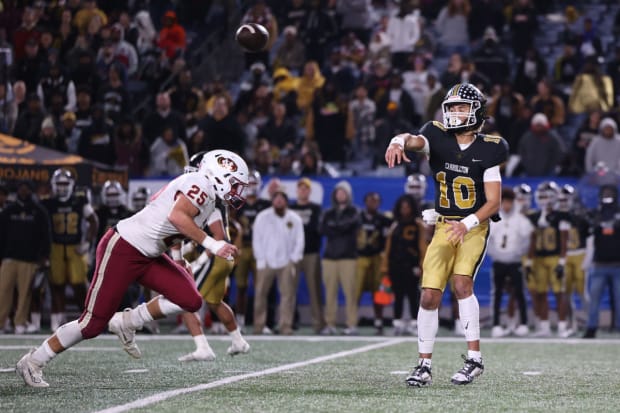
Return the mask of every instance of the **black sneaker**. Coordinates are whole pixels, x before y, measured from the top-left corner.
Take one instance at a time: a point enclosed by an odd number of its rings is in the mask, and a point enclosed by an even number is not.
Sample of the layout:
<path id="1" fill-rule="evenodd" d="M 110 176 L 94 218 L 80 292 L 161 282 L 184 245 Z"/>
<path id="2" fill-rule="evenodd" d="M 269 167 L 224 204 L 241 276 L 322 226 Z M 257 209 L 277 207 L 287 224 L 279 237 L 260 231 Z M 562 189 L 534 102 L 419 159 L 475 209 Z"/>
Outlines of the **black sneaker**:
<path id="1" fill-rule="evenodd" d="M 432 384 L 432 378 L 431 367 L 421 364 L 417 365 L 411 373 L 405 380 L 408 385 L 414 387 L 420 387 L 427 386 Z"/>
<path id="2" fill-rule="evenodd" d="M 596 333 L 597 329 L 595 328 L 588 328 L 585 332 L 583 336 L 584 339 L 592 339 L 596 337 Z"/>
<path id="3" fill-rule="evenodd" d="M 464 367 L 452 376 L 451 381 L 454 384 L 459 385 L 463 385 L 471 383 L 474 379 L 482 374 L 484 370 L 484 367 L 482 363 L 482 360 L 478 361 L 470 358 L 468 359 L 465 355 L 461 355 L 464 361 Z"/>

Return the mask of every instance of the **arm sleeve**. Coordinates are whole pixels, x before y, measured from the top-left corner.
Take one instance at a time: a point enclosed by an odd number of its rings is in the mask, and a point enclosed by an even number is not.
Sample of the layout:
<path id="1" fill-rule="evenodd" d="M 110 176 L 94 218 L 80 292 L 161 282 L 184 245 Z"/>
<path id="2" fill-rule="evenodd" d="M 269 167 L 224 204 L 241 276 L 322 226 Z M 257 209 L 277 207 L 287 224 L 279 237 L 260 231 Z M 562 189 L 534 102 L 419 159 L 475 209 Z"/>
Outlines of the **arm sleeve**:
<path id="1" fill-rule="evenodd" d="M 87 218 L 95 214 L 94 208 L 93 208 L 92 204 L 88 203 L 85 203 L 83 207 L 83 214 L 84 218 Z"/>
<path id="2" fill-rule="evenodd" d="M 489 168 L 488 168 L 484 171 L 483 180 L 485 182 L 501 182 L 502 180 L 499 165 L 496 165 Z"/>
<path id="3" fill-rule="evenodd" d="M 294 238 L 295 243 L 291 255 L 291 260 L 296 263 L 300 261 L 303 257 L 304 250 L 305 246 L 305 240 L 303 223 L 300 217 L 295 213 Z"/>

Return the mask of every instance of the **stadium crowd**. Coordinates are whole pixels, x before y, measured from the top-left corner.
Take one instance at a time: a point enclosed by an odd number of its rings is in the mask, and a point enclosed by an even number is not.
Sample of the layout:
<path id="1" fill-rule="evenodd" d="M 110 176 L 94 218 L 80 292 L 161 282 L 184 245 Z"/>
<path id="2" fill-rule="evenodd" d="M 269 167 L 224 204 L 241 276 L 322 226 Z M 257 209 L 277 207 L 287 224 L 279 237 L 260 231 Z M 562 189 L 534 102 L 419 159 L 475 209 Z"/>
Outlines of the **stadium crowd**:
<path id="1" fill-rule="evenodd" d="M 503 170 L 504 176 L 527 177 L 583 176 L 589 173 L 609 177 L 620 173 L 620 145 L 618 107 L 620 92 L 620 48 L 615 46 L 620 26 L 620 9 L 612 2 L 515 1 L 459 0 L 437 1 L 305 0 L 243 2 L 241 22 L 261 22 L 271 34 L 267 51 L 245 54 L 242 78 L 227 82 L 223 75 L 199 84 L 192 80 L 197 75 L 186 53 L 196 45 L 216 4 L 231 12 L 238 4 L 212 1 L 207 8 L 193 1 L 5 1 L 0 2 L 0 132 L 40 145 L 113 166 L 127 167 L 131 178 L 173 176 L 182 173 L 192 153 L 219 148 L 239 153 L 259 175 L 286 177 L 372 175 L 384 174 L 383 153 L 393 135 L 417 130 L 428 120 L 442 121 L 441 104 L 449 88 L 456 83 L 474 83 L 487 97 L 488 117 L 482 132 L 504 136 L 510 146 L 510 157 Z M 421 155 L 401 170 L 402 176 L 411 175 L 418 189 L 396 203 L 391 220 L 377 217 L 376 194 L 367 194 L 365 207 L 354 207 L 347 181 L 335 189 L 333 212 L 308 207 L 304 221 L 306 256 L 313 255 L 303 271 L 313 286 L 312 324 L 315 331 L 330 335 L 336 331 L 337 290 L 341 287 L 346 299 L 346 334 L 357 333 L 359 295 L 364 289 L 384 293 L 391 281 L 395 296 L 395 313 L 402 315 L 404 297 L 408 297 L 414 318 L 418 300 L 411 278 L 394 277 L 404 269 L 391 267 L 385 246 L 402 244 L 403 227 L 420 225 L 418 237 L 425 238 L 418 216 L 425 193 L 419 190 L 430 171 L 426 159 Z M 551 226 L 557 230 L 558 244 L 577 223 L 564 215 L 567 206 L 557 202 L 564 190 L 579 205 L 571 188 L 550 188 L 539 191 L 558 219 L 531 219 L 533 233 Z M 118 208 L 123 188 L 111 182 L 92 207 L 87 190 L 80 202 L 80 216 L 85 219 L 106 208 Z M 538 271 L 535 259 L 554 255 L 553 273 L 563 280 L 568 246 L 554 253 L 523 249 L 530 239 L 519 243 L 527 273 Z M 252 250 L 251 223 L 259 211 L 270 206 L 270 200 L 249 204 L 236 218 L 244 229 L 245 250 Z M 15 313 L 14 330 L 19 333 L 36 323 L 36 306 Z M 534 300 L 537 334 L 549 335 L 544 302 Z M 40 259 L 53 252 L 52 239 L 37 257 L 1 257 L 31 261 L 28 271 L 35 280 Z M 600 226 L 615 228 L 615 214 L 601 220 L 594 211 L 588 225 L 595 239 Z M 62 323 L 64 289 L 53 300 L 52 328 Z M 568 337 L 577 326 L 562 309 L 560 333 Z M 399 317 L 393 321 L 396 333 L 415 332 L 415 319 L 407 323 Z M 529 323 L 522 318 L 494 331 L 499 337 Z M 87 247 L 82 239 L 68 241 L 82 256 L 97 238 L 89 235 Z M 12 205 L 30 197 L 31 186 L 19 184 Z M 425 246 L 421 240 L 408 268 L 418 268 Z M 562 281 L 554 289 L 560 303 L 568 304 L 566 287 Z M 85 278 L 57 282 L 72 284 L 78 302 Z M 375 305 L 375 327 L 383 331 L 381 299 Z M 331 256 L 319 256 L 322 235 L 330 246 Z M 250 312 L 236 300 L 240 325 Z M 590 313 L 587 335 L 594 336 L 597 325 Z M 586 229 L 574 250 L 585 251 Z M 144 101 L 150 104 L 145 114 L 132 110 Z M 616 204 L 618 193 L 599 197 L 600 207 L 611 197 Z M 291 210 L 304 210 L 301 193 Z M 101 217 L 87 228 L 107 228 Z M 271 314 L 257 333 L 269 332 Z M 542 299 L 541 287 L 530 285 L 531 293 Z M 106 190 L 120 193 L 111 206 Z M 325 306 L 321 305 L 320 282 L 326 289 Z M 251 272 L 253 256 L 244 264 L 237 265 Z M 360 275 L 363 267 L 374 275 L 368 280 Z M 359 231 L 372 225 L 379 235 Z M 0 309 L 0 323 L 12 309 Z M 298 191 L 309 185 L 302 177 Z M 134 195 L 148 197 L 144 190 Z"/>

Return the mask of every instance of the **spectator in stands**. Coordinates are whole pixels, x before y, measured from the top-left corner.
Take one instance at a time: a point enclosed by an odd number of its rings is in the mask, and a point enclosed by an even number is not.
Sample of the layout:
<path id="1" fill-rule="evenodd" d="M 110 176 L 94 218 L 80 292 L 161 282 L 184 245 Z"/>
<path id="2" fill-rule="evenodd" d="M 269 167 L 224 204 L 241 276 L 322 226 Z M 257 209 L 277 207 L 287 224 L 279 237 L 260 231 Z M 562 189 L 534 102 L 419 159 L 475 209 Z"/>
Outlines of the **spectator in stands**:
<path id="1" fill-rule="evenodd" d="M 570 43 L 564 43 L 562 54 L 556 59 L 554 66 L 553 79 L 555 82 L 567 96 L 570 92 L 570 88 L 579 72 L 580 66 L 580 60 L 575 52 L 575 46 Z"/>
<path id="2" fill-rule="evenodd" d="M 164 14 L 163 21 L 163 27 L 160 31 L 158 36 L 157 43 L 158 47 L 163 50 L 168 59 L 172 60 L 176 57 L 184 53 L 187 45 L 186 42 L 186 33 L 184 28 L 178 23 L 176 13 L 170 9 Z"/>
<path id="3" fill-rule="evenodd" d="M 69 153 L 73 154 L 77 154 L 81 131 L 76 127 L 76 116 L 74 112 L 65 112 L 61 118 L 61 135 L 65 142 L 66 150 Z"/>
<path id="4" fill-rule="evenodd" d="M 539 113 L 544 113 L 550 121 L 551 127 L 556 128 L 565 124 L 565 106 L 563 100 L 558 95 L 554 93 L 553 86 L 547 78 L 542 78 L 537 84 L 537 94 L 532 97 L 529 104 L 533 111 Z"/>
<path id="5" fill-rule="evenodd" d="M 213 114 L 205 117 L 199 124 L 205 135 L 205 140 L 202 150 L 226 149 L 238 153 L 244 153 L 245 150 L 246 138 L 245 134 L 238 122 L 229 112 L 229 108 L 225 97 L 221 96 L 216 98 L 213 110 Z"/>
<path id="6" fill-rule="evenodd" d="M 83 3 L 83 8 L 78 11 L 75 15 L 74 20 L 74 24 L 82 34 L 86 32 L 90 23 L 92 19 L 96 16 L 100 19 L 103 26 L 107 25 L 108 19 L 106 15 L 102 10 L 97 7 L 97 2 L 94 0 L 85 0 Z"/>
<path id="7" fill-rule="evenodd" d="M 150 148 L 150 162 L 148 172 L 148 176 L 176 176 L 183 173 L 184 168 L 189 162 L 189 158 L 185 142 L 175 135 L 172 127 L 165 127 L 161 136 L 154 141 Z"/>
<path id="8" fill-rule="evenodd" d="M 589 58 L 586 61 L 581 72 L 576 78 L 573 84 L 571 93 L 568 104 L 570 112 L 574 114 L 583 114 L 592 110 L 601 110 L 604 112 L 610 111 L 613 106 L 614 97 L 613 82 L 609 76 L 602 74 L 596 58 Z"/>
<path id="9" fill-rule="evenodd" d="M 586 17 L 583 21 L 583 31 L 578 38 L 577 50 L 582 58 L 603 56 L 603 49 L 601 40 L 597 33 L 592 20 L 590 17 Z"/>
<path id="10" fill-rule="evenodd" d="M 250 23 L 256 23 L 260 24 L 266 28 L 269 34 L 269 40 L 266 46 L 262 51 L 256 52 L 245 52 L 245 58 L 246 68 L 248 68 L 255 62 L 259 61 L 263 63 L 267 66 L 269 65 L 269 54 L 270 50 L 278 36 L 278 24 L 265 0 L 255 0 L 241 19 L 241 24 Z"/>
<path id="11" fill-rule="evenodd" d="M 523 57 L 533 45 L 533 40 L 538 28 L 538 24 L 537 20 L 536 11 L 530 0 L 514 0 L 513 3 L 510 24 L 510 30 L 512 34 L 512 46 L 514 54 L 518 57 Z"/>
<path id="12" fill-rule="evenodd" d="M 95 104 L 92 110 L 92 124 L 82 130 L 78 147 L 78 153 L 81 157 L 109 165 L 114 165 L 116 160 L 113 138 L 113 128 L 112 124 L 105 116 L 104 110 L 102 104 Z"/>
<path id="13" fill-rule="evenodd" d="M 7 134 L 12 134 L 15 124 L 17 120 L 18 112 L 17 104 L 13 92 L 11 84 L 9 83 L 0 82 L 0 133 Z"/>
<path id="14" fill-rule="evenodd" d="M 318 63 L 314 61 L 307 61 L 304 66 L 302 75 L 299 79 L 297 86 L 297 106 L 302 113 L 305 114 L 312 108 L 315 93 L 318 89 L 322 88 L 325 82 L 325 79 L 321 73 Z"/>
<path id="15" fill-rule="evenodd" d="M 518 65 L 514 81 L 514 87 L 515 91 L 523 95 L 528 100 L 536 91 L 536 86 L 538 82 L 547 75 L 547 66 L 540 54 L 535 48 L 531 47 L 525 52 L 525 56 Z"/>
<path id="16" fill-rule="evenodd" d="M 504 27 L 504 22 L 505 20 L 502 8 L 502 3 L 499 3 L 493 0 L 471 0 L 471 11 L 468 17 L 468 28 L 470 41 L 476 43 L 486 34 L 489 27 L 493 28 L 495 33 L 501 33 Z"/>
<path id="17" fill-rule="evenodd" d="M 301 71 L 306 60 L 304 43 L 300 40 L 297 34 L 298 32 L 296 27 L 291 25 L 284 28 L 283 32 L 284 40 L 276 52 L 274 58 L 272 65 L 273 69 L 276 70 L 281 67 L 285 68 L 292 71 L 298 75 Z"/>
<path id="18" fill-rule="evenodd" d="M 447 91 L 439 80 L 438 74 L 433 70 L 428 70 L 427 80 L 428 96 L 425 101 L 424 112 L 422 123 L 434 120 L 443 121 L 443 115 L 441 109 L 441 105 L 446 95 Z"/>
<path id="19" fill-rule="evenodd" d="M 306 58 L 310 61 L 315 61 L 322 64 L 325 57 L 325 51 L 327 47 L 338 35 L 338 26 L 334 17 L 328 14 L 322 7 L 321 0 L 310 0 L 308 11 L 301 23 L 299 29 L 300 36 L 303 40 L 306 46 Z"/>
<path id="20" fill-rule="evenodd" d="M 572 148 L 569 157 L 568 163 L 565 174 L 573 176 L 582 176 L 585 171 L 585 157 L 587 149 L 594 139 L 598 135 L 602 117 L 601 111 L 594 111 L 589 114 L 587 118 L 577 131 L 575 136 L 572 141 Z"/>
<path id="21" fill-rule="evenodd" d="M 347 34 L 341 37 L 339 46 L 342 57 L 344 63 L 349 65 L 357 71 L 357 68 L 361 67 L 366 57 L 366 45 L 359 40 L 354 32 L 348 32 Z"/>
<path id="22" fill-rule="evenodd" d="M 384 118 L 387 114 L 387 107 L 390 102 L 396 102 L 400 110 L 401 116 L 410 123 L 413 127 L 420 125 L 420 117 L 418 116 L 413 98 L 409 94 L 403 87 L 403 79 L 402 74 L 396 71 L 393 71 L 390 80 L 389 89 L 377 103 L 377 118 Z"/>
<path id="23" fill-rule="evenodd" d="M 32 93 L 28 96 L 27 103 L 27 109 L 22 113 L 20 113 L 13 132 L 16 137 L 33 143 L 37 142 L 38 137 L 40 130 L 40 128 L 44 118 L 44 111 L 41 100 L 36 93 Z"/>
<path id="24" fill-rule="evenodd" d="M 71 111 L 75 110 L 76 104 L 76 91 L 74 82 L 63 74 L 61 66 L 58 63 L 49 67 L 47 74 L 42 77 L 36 89 L 39 96 L 45 107 L 49 107 L 51 104 L 51 98 L 54 93 L 59 93 L 63 96 L 64 110 Z"/>
<path id="25" fill-rule="evenodd" d="M 26 57 L 26 46 L 28 42 L 34 40 L 34 42 L 38 44 L 41 32 L 38 23 L 34 9 L 30 7 L 25 7 L 21 19 L 21 26 L 13 33 L 12 33 L 14 58 L 17 63 Z"/>
<path id="26" fill-rule="evenodd" d="M 307 6 L 305 0 L 291 0 L 289 4 L 285 13 L 284 20 L 285 26 L 291 26 L 300 29 L 301 25 L 304 20 L 307 13 Z"/>
<path id="27" fill-rule="evenodd" d="M 139 55 L 142 55 L 153 48 L 157 39 L 157 34 L 150 15 L 148 11 L 142 10 L 135 15 L 131 30 L 135 29 L 137 33 L 134 46 L 135 46 Z"/>
<path id="28" fill-rule="evenodd" d="M 336 334 L 338 302 L 338 287 L 340 286 L 345 297 L 346 315 L 346 329 L 342 332 L 346 335 L 357 334 L 358 308 L 355 283 L 356 275 L 356 260 L 357 256 L 356 239 L 361 221 L 358 210 L 353 204 L 352 190 L 350 184 L 345 181 L 340 181 L 336 185 L 331 195 L 332 206 L 324 211 L 320 225 L 320 232 L 326 239 L 322 262 L 322 272 L 325 291 L 325 309 L 326 327 L 321 333 L 327 335 Z"/>
<path id="29" fill-rule="evenodd" d="M 472 55 L 472 59 L 478 71 L 488 78 L 491 85 L 499 84 L 510 76 L 510 68 L 508 58 L 499 43 L 499 39 L 494 28 L 490 26 L 485 30 L 482 42 L 479 48 L 473 51 Z"/>
<path id="30" fill-rule="evenodd" d="M 76 128 L 81 132 L 92 124 L 92 107 L 91 103 L 92 101 L 91 90 L 86 86 L 80 86 L 77 90 L 77 109 L 75 113 L 76 117 Z"/>
<path id="31" fill-rule="evenodd" d="M 371 40 L 368 46 L 368 52 L 366 56 L 366 61 L 363 67 L 364 73 L 369 73 L 377 62 L 380 60 L 389 61 L 391 60 L 391 41 L 387 33 L 378 29 L 372 36 Z"/>
<path id="32" fill-rule="evenodd" d="M 296 116 L 299 111 L 297 105 L 297 91 L 299 83 L 299 78 L 292 76 L 290 72 L 286 69 L 281 67 L 281 68 L 275 70 L 273 74 L 273 88 L 272 93 L 274 102 L 280 102 L 285 105 L 287 114 L 290 116 Z"/>
<path id="33" fill-rule="evenodd" d="M 258 136 L 267 139 L 271 145 L 281 150 L 283 149 L 287 149 L 291 150 L 295 148 L 297 143 L 297 131 L 294 122 L 287 116 L 285 103 L 274 102 L 272 105 L 272 110 L 268 120 L 259 130 Z"/>
<path id="34" fill-rule="evenodd" d="M 51 233 L 48 215 L 46 211 L 33 196 L 32 184 L 28 181 L 20 181 L 17 188 L 17 200 L 6 207 L 0 214 L 0 259 L 2 263 L 0 267 L 0 326 L 4 326 L 9 313 L 13 307 L 14 291 L 18 294 L 14 322 L 16 334 L 23 334 L 26 330 L 32 295 L 31 285 L 35 272 L 49 257 L 51 245 Z"/>
<path id="35" fill-rule="evenodd" d="M 470 0 L 449 0 L 447 5 L 442 8 L 435 22 L 435 28 L 438 33 L 438 52 L 448 56 L 454 53 L 469 54 L 469 43 L 468 20 L 471 9 Z"/>
<path id="36" fill-rule="evenodd" d="M 14 71 L 13 76 L 16 80 L 20 80 L 24 82 L 28 91 L 36 91 L 40 80 L 46 69 L 45 57 L 39 52 L 39 45 L 37 39 L 31 38 L 26 41 L 25 48 L 25 53 L 22 59 L 16 60 L 14 67 Z"/>
<path id="37" fill-rule="evenodd" d="M 67 150 L 66 142 L 62 136 L 58 134 L 52 117 L 48 115 L 48 116 L 44 118 L 43 122 L 41 123 L 39 135 L 36 142 L 37 144 L 48 148 L 57 150 L 62 152 L 66 152 Z"/>
<path id="38" fill-rule="evenodd" d="M 521 159 L 521 164 L 527 176 L 538 177 L 543 176 L 556 175 L 560 164 L 565 154 L 565 149 L 564 144 L 561 139 L 551 127 L 548 118 L 542 113 L 537 113 L 532 117 L 530 130 L 523 135 L 520 139 L 518 153 Z"/>
<path id="39" fill-rule="evenodd" d="M 607 74 L 611 77 L 613 85 L 613 89 L 615 94 L 615 104 L 620 103 L 620 45 L 617 45 L 614 49 L 614 54 L 612 58 L 607 65 Z M 620 18 L 620 11 L 618 15 Z"/>
<path id="40" fill-rule="evenodd" d="M 100 89 L 98 101 L 102 102 L 104 108 L 105 116 L 115 123 L 120 121 L 121 118 L 130 112 L 130 96 L 126 89 L 125 69 L 120 63 L 116 62 L 110 66 L 108 73 L 108 81 Z"/>
<path id="41" fill-rule="evenodd" d="M 76 46 L 69 54 L 67 59 L 69 60 L 70 76 L 73 80 L 78 90 L 81 87 L 85 87 L 90 90 L 97 90 L 101 81 L 96 69 L 96 64 L 94 55 L 89 49 L 83 49 L 79 46 L 80 42 L 76 40 Z"/>
<path id="42" fill-rule="evenodd" d="M 9 195 L 9 191 L 7 186 L 6 185 L 3 181 L 0 181 L 0 213 L 4 210 L 7 205 L 7 200 Z"/>
<path id="43" fill-rule="evenodd" d="M 375 125 L 376 104 L 372 100 L 368 98 L 368 92 L 365 85 L 361 84 L 355 90 L 355 95 L 348 105 L 347 137 L 350 141 L 352 145 L 352 155 L 356 160 L 366 159 L 374 154 L 373 148 L 375 139 Z"/>
<path id="44" fill-rule="evenodd" d="M 372 23 L 372 15 L 373 7 L 370 0 L 338 0 L 336 8 L 337 12 L 341 17 L 341 22 L 340 27 L 343 32 L 354 32 L 356 36 L 362 43 L 367 44 L 370 38 L 370 34 Z"/>
<path id="45" fill-rule="evenodd" d="M 445 70 L 441 75 L 440 79 L 442 84 L 444 88 L 452 87 L 455 83 L 460 83 L 462 78 L 461 74 L 463 70 L 463 58 L 461 54 L 457 53 L 452 53 L 449 58 L 448 64 Z"/>
<path id="46" fill-rule="evenodd" d="M 463 63 L 463 68 L 461 72 L 461 78 L 460 82 L 465 83 L 470 83 L 478 88 L 482 92 L 485 94 L 491 94 L 491 83 L 489 78 L 485 75 L 477 70 L 475 63 L 471 59 L 466 59 Z"/>
<path id="47" fill-rule="evenodd" d="M 186 136 L 191 136 L 198 128 L 198 123 L 204 116 L 204 109 L 205 107 L 204 98 L 201 90 L 193 86 L 192 74 L 190 68 L 185 68 L 178 75 L 176 85 L 171 88 L 168 92 L 171 100 L 171 107 L 176 111 L 183 115 L 186 128 Z"/>
<path id="48" fill-rule="evenodd" d="M 374 168 L 385 163 L 384 156 L 384 149 L 389 143 L 391 138 L 401 133 L 405 133 L 413 129 L 413 127 L 409 121 L 402 115 L 400 108 L 397 102 L 389 102 L 387 105 L 385 117 L 381 118 L 377 118 L 375 135 L 376 137 L 374 148 L 373 167 Z"/>
<path id="49" fill-rule="evenodd" d="M 428 62 L 422 55 L 412 55 L 412 67 L 410 68 L 402 74 L 403 82 L 403 87 L 411 96 L 414 102 L 415 110 L 419 118 L 425 118 L 426 102 L 429 96 L 428 81 L 427 82 L 428 70 Z"/>
<path id="50" fill-rule="evenodd" d="M 522 107 L 525 103 L 523 96 L 513 90 L 513 86 L 510 80 L 506 80 L 498 87 L 488 103 L 487 110 L 488 115 L 494 118 L 496 127 L 500 136 L 507 140 L 510 149 L 512 153 L 516 153 L 518 147 L 517 143 L 521 135 L 515 135 L 514 127 Z"/>
<path id="51" fill-rule="evenodd" d="M 135 47 L 124 39 L 124 29 L 120 23 L 117 23 L 112 26 L 110 39 L 112 43 L 114 51 L 114 59 L 122 64 L 126 70 L 128 76 L 131 78 L 137 73 L 139 61 L 138 60 L 138 56 Z"/>
<path id="52" fill-rule="evenodd" d="M 143 124 L 143 135 L 146 141 L 149 146 L 153 143 L 156 138 L 162 135 L 164 127 L 172 127 L 174 136 L 184 140 L 186 139 L 185 124 L 183 116 L 171 107 L 171 101 L 170 94 L 166 92 L 162 92 L 157 95 L 156 100 L 156 110 L 145 117 Z"/>
<path id="53" fill-rule="evenodd" d="M 352 62 L 345 59 L 342 52 L 344 47 L 334 46 L 331 51 L 328 59 L 323 66 L 322 74 L 326 81 L 330 81 L 336 85 L 339 92 L 347 95 L 351 94 L 357 82 L 357 69 L 355 63 Z"/>
<path id="54" fill-rule="evenodd" d="M 390 45 L 390 50 L 392 58 L 392 66 L 400 70 L 406 70 L 409 66 L 409 60 L 410 56 L 414 51 L 415 45 L 420 37 L 421 29 L 419 21 L 420 17 L 419 11 L 411 1 L 401 1 L 399 7 L 398 13 L 388 18 L 386 34 Z"/>
<path id="55" fill-rule="evenodd" d="M 261 334 L 266 324 L 267 312 L 267 297 L 273 282 L 277 277 L 277 286 L 280 298 L 278 330 L 281 335 L 293 335 L 293 321 L 299 277 L 297 266 L 302 262 L 305 241 L 303 221 L 297 213 L 288 209 L 288 197 L 283 187 L 277 187 L 271 195 L 271 207 L 259 212 L 253 226 L 252 248 L 256 263 L 255 295 L 254 308 L 254 334 Z"/>
<path id="56" fill-rule="evenodd" d="M 346 97 L 338 91 L 337 87 L 333 81 L 328 81 L 321 89 L 317 89 L 313 100 L 312 109 L 308 114 L 306 121 L 306 138 L 315 140 L 319 147 L 323 161 L 339 163 L 341 167 L 347 159 L 350 148 L 350 143 L 346 136 L 346 129 L 348 113 L 347 102 Z"/>
<path id="57" fill-rule="evenodd" d="M 124 117 L 116 127 L 114 140 L 115 154 L 116 161 L 115 165 L 121 167 L 126 167 L 130 178 L 144 176 L 150 161 L 149 157 L 150 155 L 149 149 L 131 117 Z"/>
<path id="58" fill-rule="evenodd" d="M 25 83 L 22 81 L 16 81 L 13 85 L 12 89 L 15 102 L 17 109 L 17 114 L 18 116 L 26 110 L 27 106 L 26 92 L 27 92 Z"/>
<path id="59" fill-rule="evenodd" d="M 620 136 L 618 132 L 617 124 L 614 119 L 610 117 L 605 117 L 600 123 L 598 136 L 595 136 L 586 150 L 585 159 L 585 169 L 586 173 L 592 172 L 598 164 L 602 163 L 613 172 L 620 173 Z"/>
<path id="60" fill-rule="evenodd" d="M 294 165 L 294 170 L 301 176 L 334 176 L 337 174 L 330 173 L 335 170 L 322 161 L 320 152 L 315 141 L 306 141 L 302 146 L 299 157 L 300 157 L 298 164 Z"/>

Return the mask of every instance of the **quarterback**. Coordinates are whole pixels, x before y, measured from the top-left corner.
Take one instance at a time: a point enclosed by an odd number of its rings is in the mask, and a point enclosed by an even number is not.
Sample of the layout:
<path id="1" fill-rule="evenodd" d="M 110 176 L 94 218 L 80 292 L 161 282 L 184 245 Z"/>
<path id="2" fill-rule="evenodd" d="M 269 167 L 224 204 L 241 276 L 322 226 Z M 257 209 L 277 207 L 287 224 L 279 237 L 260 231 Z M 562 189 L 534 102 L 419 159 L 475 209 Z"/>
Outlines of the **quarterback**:
<path id="1" fill-rule="evenodd" d="M 452 384 L 469 384 L 484 371 L 480 347 L 479 304 L 473 292 L 474 279 L 485 254 L 489 228 L 489 219 L 496 217 L 499 210 L 501 195 L 500 165 L 507 159 L 508 145 L 502 137 L 480 134 L 486 115 L 485 107 L 486 99 L 476 87 L 470 84 L 462 83 L 451 87 L 442 103 L 443 123 L 434 121 L 426 123 L 417 135 L 405 133 L 393 137 L 386 151 L 385 158 L 389 168 L 408 160 L 407 151 L 421 151 L 428 156 L 435 183 L 435 209 L 423 211 L 423 218 L 427 224 L 435 225 L 434 233 L 423 262 L 421 286 L 422 290 L 418 318 L 418 339 L 419 363 L 406 379 L 408 385 L 418 387 L 432 384 L 431 361 L 435 339 L 438 329 L 438 310 L 443 292 L 448 282 L 452 278 L 468 350 L 464 365 L 451 379 Z"/>
<path id="2" fill-rule="evenodd" d="M 235 246 L 224 241 L 216 241 L 202 230 L 215 208 L 217 198 L 234 207 L 240 207 L 244 201 L 243 192 L 248 183 L 248 169 L 244 159 L 229 151 L 215 150 L 205 155 L 199 169 L 199 173 L 184 174 L 176 178 L 154 195 L 152 201 L 143 209 L 134 215 L 119 222 L 115 227 L 108 230 L 97 246 L 95 273 L 86 298 L 84 310 L 79 319 L 63 325 L 37 348 L 24 355 L 16 365 L 16 371 L 24 380 L 26 384 L 35 387 L 49 387 L 42 374 L 43 367 L 58 354 L 80 342 L 97 336 L 107 328 L 119 337 L 127 353 L 136 358 L 142 357 L 135 341 L 135 331 L 143 327 L 144 323 L 183 311 L 197 312 L 202 304 L 202 299 L 189 272 L 164 254 L 171 246 L 186 238 L 193 240 L 217 256 L 232 260 L 239 252 Z M 134 281 L 162 294 L 132 310 L 116 312 L 126 288 Z"/>

